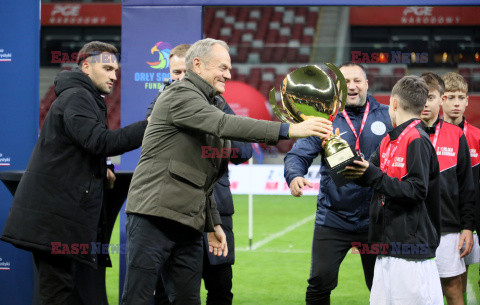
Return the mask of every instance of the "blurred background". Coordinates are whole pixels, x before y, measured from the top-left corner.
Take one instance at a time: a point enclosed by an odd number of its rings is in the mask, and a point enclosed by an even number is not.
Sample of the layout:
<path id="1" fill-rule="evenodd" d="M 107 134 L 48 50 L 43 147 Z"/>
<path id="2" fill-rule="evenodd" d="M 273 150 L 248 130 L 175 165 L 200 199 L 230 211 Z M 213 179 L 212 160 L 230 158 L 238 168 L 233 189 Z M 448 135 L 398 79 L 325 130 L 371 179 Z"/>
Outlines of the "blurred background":
<path id="1" fill-rule="evenodd" d="M 278 90 L 283 79 L 288 72 L 305 65 L 331 62 L 338 65 L 347 61 L 362 62 L 368 72 L 369 92 L 382 103 L 388 103 L 390 91 L 397 80 L 408 73 L 417 75 L 429 70 L 440 75 L 452 71 L 460 73 L 469 83 L 470 102 L 466 114 L 471 123 L 480 128 L 480 7 L 347 7 L 343 6 L 299 7 L 288 6 L 246 7 L 231 6 L 227 7 L 204 7 L 203 36 L 224 40 L 229 44 L 233 67 L 231 83 L 227 85 L 226 99 L 237 114 L 256 118 L 278 120 L 273 116 L 267 101 L 268 93 L 273 86 Z M 72 0 L 68 1 L 42 1 L 40 77 L 40 128 L 54 98 L 53 79 L 61 69 L 69 69 L 73 67 L 71 55 L 79 50 L 86 41 L 99 40 L 113 44 L 121 51 L 121 1 Z M 110 129 L 120 128 L 121 76 L 120 70 L 115 88 L 106 98 Z M 294 141 L 283 141 L 275 147 L 260 146 L 264 154 L 263 163 L 282 163 L 284 158 L 278 158 L 290 149 Z M 150 90 L 152 100 L 156 94 L 156 90 Z M 241 98 L 246 91 L 249 98 Z"/>

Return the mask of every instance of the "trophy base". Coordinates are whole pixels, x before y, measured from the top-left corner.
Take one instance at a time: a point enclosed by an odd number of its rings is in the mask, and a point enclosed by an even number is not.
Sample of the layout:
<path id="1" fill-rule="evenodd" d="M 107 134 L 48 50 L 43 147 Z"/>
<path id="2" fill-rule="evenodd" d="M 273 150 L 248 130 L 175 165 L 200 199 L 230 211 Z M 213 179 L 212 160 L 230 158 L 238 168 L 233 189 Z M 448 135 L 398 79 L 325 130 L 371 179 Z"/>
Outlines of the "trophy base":
<path id="1" fill-rule="evenodd" d="M 362 160 L 361 156 L 356 153 L 353 148 L 349 146 L 349 147 L 339 151 L 334 154 L 325 158 L 330 169 L 329 173 L 335 184 L 338 188 L 339 187 L 354 181 L 351 179 L 346 179 L 343 174 L 346 166 L 352 165 L 354 160 Z"/>

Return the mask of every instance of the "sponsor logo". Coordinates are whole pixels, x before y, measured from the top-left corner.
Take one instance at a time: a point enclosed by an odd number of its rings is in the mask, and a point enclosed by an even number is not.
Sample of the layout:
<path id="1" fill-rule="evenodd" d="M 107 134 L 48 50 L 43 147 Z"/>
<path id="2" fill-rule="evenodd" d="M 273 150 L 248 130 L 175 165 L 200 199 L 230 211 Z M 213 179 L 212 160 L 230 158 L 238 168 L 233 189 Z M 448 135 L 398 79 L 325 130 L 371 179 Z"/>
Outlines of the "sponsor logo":
<path id="1" fill-rule="evenodd" d="M 74 17 L 79 16 L 80 12 L 81 5 L 77 4 L 58 4 L 56 5 L 55 5 L 51 13 L 52 18 L 53 17 L 58 16 L 58 15 L 64 17 Z"/>
<path id="2" fill-rule="evenodd" d="M 12 54 L 11 52 L 7 52 L 5 49 L 1 48 L 0 49 L 0 62 L 11 62 L 12 60 Z"/>
<path id="3" fill-rule="evenodd" d="M 0 166 L 10 166 L 11 164 L 11 158 L 7 156 L 4 156 L 1 152 L 0 154 Z"/>
<path id="4" fill-rule="evenodd" d="M 421 7 L 409 6 L 404 9 L 402 14 L 401 21 L 402 24 L 435 24 L 439 25 L 446 24 L 444 25 L 452 24 L 456 24 L 460 23 L 460 17 L 458 16 L 453 17 L 453 16 L 434 15 L 433 11 L 435 7 Z"/>
<path id="5" fill-rule="evenodd" d="M 104 24 L 108 19 L 104 16 L 99 15 L 97 16 L 82 16 L 80 12 L 82 6 L 79 4 L 56 4 L 53 8 L 48 18 L 49 24 L 68 24 L 75 25 L 79 24 L 88 25 L 99 25 Z"/>
<path id="6" fill-rule="evenodd" d="M 152 47 L 150 51 L 154 56 L 158 56 L 158 61 L 150 62 L 145 62 L 153 69 L 165 69 L 169 67 L 169 56 L 171 49 L 171 48 L 170 44 L 163 42 L 159 41 L 161 42 L 158 42 Z"/>
<path id="7" fill-rule="evenodd" d="M 456 154 L 453 149 L 454 148 L 448 147 L 438 147 L 436 152 L 437 154 L 437 156 L 446 156 L 455 157 L 456 155 Z"/>
<path id="8" fill-rule="evenodd" d="M 394 160 L 393 164 L 392 162 L 392 167 L 398 167 L 402 168 L 406 166 L 405 165 L 404 158 L 402 157 L 395 157 Z"/>
<path id="9" fill-rule="evenodd" d="M 164 82 L 166 79 L 170 79 L 169 66 L 169 62 L 168 58 L 171 50 L 171 46 L 169 43 L 160 41 L 160 42 L 155 43 L 153 47 L 149 51 L 151 57 L 155 59 L 154 61 L 146 61 L 147 66 L 159 72 L 134 72 L 134 81 L 144 83 L 144 89 L 155 90 L 161 90 L 164 86 Z"/>
<path id="10" fill-rule="evenodd" d="M 11 263 L 9 261 L 5 261 L 1 256 L 0 258 L 0 271 L 9 271 L 11 268 Z"/>
<path id="11" fill-rule="evenodd" d="M 403 16 L 407 16 L 411 14 L 412 15 L 421 17 L 422 16 L 432 16 L 433 8 L 434 7 L 421 7 L 409 6 L 411 7 L 406 7 L 403 11 Z"/>
<path id="12" fill-rule="evenodd" d="M 470 154 L 471 158 L 475 158 L 478 157 L 478 153 L 476 149 L 470 149 Z"/>

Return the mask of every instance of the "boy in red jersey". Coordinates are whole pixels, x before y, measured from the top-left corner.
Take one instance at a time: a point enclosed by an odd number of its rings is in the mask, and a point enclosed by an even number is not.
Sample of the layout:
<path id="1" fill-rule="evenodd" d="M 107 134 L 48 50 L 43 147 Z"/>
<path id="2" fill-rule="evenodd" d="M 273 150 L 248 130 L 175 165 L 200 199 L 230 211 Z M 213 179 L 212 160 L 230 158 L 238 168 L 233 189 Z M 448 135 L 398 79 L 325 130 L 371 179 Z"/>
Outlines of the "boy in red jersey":
<path id="1" fill-rule="evenodd" d="M 445 103 L 445 84 L 439 76 L 430 72 L 421 75 L 429 87 L 428 99 L 421 116 L 423 122 L 428 126 L 426 130 L 436 151 L 440 168 L 441 200 L 440 198 L 442 220 L 440 244 L 436 252 L 436 262 L 442 285 L 443 292 L 449 305 L 464 305 L 461 276 L 465 271 L 464 257 L 470 253 L 473 245 L 473 232 L 475 225 L 475 203 L 473 179 L 468 145 L 461 129 L 454 125 L 441 120 L 438 115 L 441 105 Z M 464 242 L 467 246 L 461 251 Z"/>
<path id="2" fill-rule="evenodd" d="M 442 106 L 444 115 L 443 117 L 444 121 L 451 123 L 460 127 L 463 131 L 469 146 L 473 178 L 473 182 L 475 186 L 475 193 L 477 214 L 476 226 L 477 232 L 480 224 L 478 209 L 480 208 L 479 197 L 479 180 L 480 158 L 479 154 L 480 142 L 480 129 L 469 124 L 465 119 L 463 115 L 468 105 L 468 84 L 462 76 L 456 73 L 451 72 L 442 76 L 445 86 L 444 102 Z M 466 267 L 466 272 L 462 274 L 462 279 L 463 293 L 465 304 L 467 304 L 466 299 L 466 291 L 468 266 L 479 262 L 480 250 L 477 233 L 474 232 L 473 237 L 474 237 L 473 250 L 464 259 Z"/>
<path id="3" fill-rule="evenodd" d="M 375 190 L 370 209 L 369 243 L 378 244 L 389 244 L 388 253 L 377 257 L 375 265 L 373 284 L 370 297 L 370 305 L 401 304 L 424 304 L 443 305 L 441 286 L 436 265 L 433 259 L 440 239 L 440 201 L 439 168 L 436 154 L 424 129 L 425 125 L 419 119 L 427 99 L 428 88 L 424 80 L 416 76 L 405 76 L 393 87 L 390 101 L 389 112 L 394 129 L 385 136 L 376 152 L 370 159 L 370 163 L 364 160 L 355 162 L 355 166 L 346 167 L 345 176 L 349 179 L 354 179 L 357 184 L 371 187 Z"/>

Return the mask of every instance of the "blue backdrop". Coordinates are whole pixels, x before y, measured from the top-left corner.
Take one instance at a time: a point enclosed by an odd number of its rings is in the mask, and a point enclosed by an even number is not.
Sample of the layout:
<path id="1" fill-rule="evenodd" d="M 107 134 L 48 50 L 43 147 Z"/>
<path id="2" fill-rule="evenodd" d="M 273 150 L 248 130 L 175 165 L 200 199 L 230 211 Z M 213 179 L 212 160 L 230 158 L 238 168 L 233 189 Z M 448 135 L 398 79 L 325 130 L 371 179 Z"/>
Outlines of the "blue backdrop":
<path id="1" fill-rule="evenodd" d="M 39 106 L 39 82 L 40 0 L 3 0 L 0 4 L 0 119 L 0 171 L 25 169 L 38 136 Z M 31 253 L 17 249 L 6 243 L 0 241 L 0 304 L 31 304 L 33 287 L 33 263 Z M 12 196 L 5 186 L 0 182 L 0 232 L 3 228 L 12 202 Z"/>

